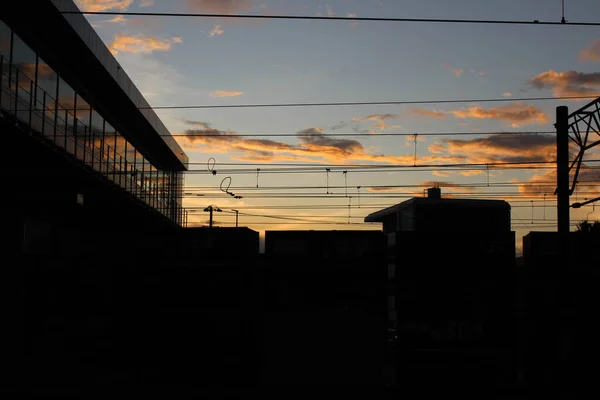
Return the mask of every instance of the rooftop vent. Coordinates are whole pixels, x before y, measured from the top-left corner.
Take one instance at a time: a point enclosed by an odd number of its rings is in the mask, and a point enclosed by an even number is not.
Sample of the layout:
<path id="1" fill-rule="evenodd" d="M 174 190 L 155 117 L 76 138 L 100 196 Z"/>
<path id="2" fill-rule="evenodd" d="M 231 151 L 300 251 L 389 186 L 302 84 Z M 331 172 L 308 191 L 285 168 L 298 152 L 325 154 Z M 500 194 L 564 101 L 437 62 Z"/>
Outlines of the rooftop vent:
<path id="1" fill-rule="evenodd" d="M 433 199 L 440 199 L 441 197 L 441 189 L 438 187 L 427 188 L 427 194 L 428 198 Z"/>

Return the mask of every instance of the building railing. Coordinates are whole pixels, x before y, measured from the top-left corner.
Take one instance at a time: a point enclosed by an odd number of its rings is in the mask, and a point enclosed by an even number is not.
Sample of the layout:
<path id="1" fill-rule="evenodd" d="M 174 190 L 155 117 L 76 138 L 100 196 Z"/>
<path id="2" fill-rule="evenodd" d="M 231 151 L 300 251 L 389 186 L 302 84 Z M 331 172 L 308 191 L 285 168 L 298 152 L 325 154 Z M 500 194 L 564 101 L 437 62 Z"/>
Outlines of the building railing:
<path id="1" fill-rule="evenodd" d="M 11 116 L 32 135 L 72 155 L 76 160 L 91 168 L 113 184 L 121 188 L 180 226 L 186 226 L 188 213 L 173 197 L 177 191 L 167 189 L 152 180 L 152 172 L 139 171 L 134 162 L 129 161 L 104 140 L 105 135 L 96 135 L 93 129 L 81 122 L 71 110 L 60 107 L 57 101 L 4 57 L 0 55 L 0 110 L 2 114 Z M 155 173 L 157 180 L 159 175 Z"/>

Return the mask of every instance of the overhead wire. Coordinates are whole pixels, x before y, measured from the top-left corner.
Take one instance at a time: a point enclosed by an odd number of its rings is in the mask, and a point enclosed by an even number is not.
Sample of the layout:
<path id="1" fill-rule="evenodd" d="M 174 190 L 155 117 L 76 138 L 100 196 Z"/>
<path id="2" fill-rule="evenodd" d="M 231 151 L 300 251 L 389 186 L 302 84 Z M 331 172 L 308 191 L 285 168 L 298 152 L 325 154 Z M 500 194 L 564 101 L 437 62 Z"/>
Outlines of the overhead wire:
<path id="1" fill-rule="evenodd" d="M 491 167 L 495 169 L 552 169 L 556 168 L 556 161 L 533 161 L 509 162 L 479 163 L 428 164 L 412 165 L 377 164 L 339 167 L 338 173 L 346 170 L 354 172 L 370 172 L 409 171 L 411 172 L 418 171 L 441 170 L 439 169 L 451 170 L 454 168 L 461 170 L 480 170 L 484 172 Z M 290 167 L 282 168 L 264 168 L 260 170 L 263 174 L 286 173 L 324 173 L 325 171 L 317 164 L 290 164 Z M 241 174 L 256 173 L 256 169 L 230 169 L 221 172 L 229 174 Z M 196 170 L 192 169 L 183 172 L 187 174 L 204 174 L 209 173 L 205 170 Z M 588 163 L 600 162 L 598 159 L 585 160 Z M 585 168 L 591 170 L 599 169 L 600 167 L 591 167 L 589 166 Z M 257 163 L 254 165 L 268 165 L 270 164 Z M 330 167 L 332 170 L 337 167 Z"/>
<path id="2" fill-rule="evenodd" d="M 175 17 L 180 18 L 207 18 L 230 19 L 250 19 L 273 20 L 305 20 L 322 21 L 385 22 L 407 22 L 430 23 L 484 24 L 503 25 L 543 25 L 600 26 L 600 22 L 578 22 L 527 20 L 499 20 L 477 19 L 458 19 L 436 18 L 409 18 L 387 17 L 329 16 L 280 15 L 276 14 L 267 15 L 261 14 L 236 14 L 200 13 L 147 12 L 117 11 L 80 11 L 62 10 L 61 14 L 73 14 L 115 16 Z"/>
<path id="3" fill-rule="evenodd" d="M 294 137 L 298 138 L 307 137 L 314 137 L 314 134 L 304 133 L 266 133 L 262 134 L 258 133 L 238 134 L 224 135 L 220 133 L 204 133 L 192 132 L 181 134 L 169 134 L 173 137 L 221 137 L 226 138 L 249 137 Z M 472 132 L 442 132 L 416 133 L 419 136 L 480 136 L 495 135 L 500 136 L 529 135 L 555 134 L 555 131 L 545 131 L 501 132 L 486 132 L 474 131 Z M 401 133 L 381 132 L 373 133 L 369 132 L 363 133 L 351 132 L 353 133 L 319 133 L 317 137 L 332 137 L 361 136 L 375 138 L 381 136 L 390 137 L 414 137 L 414 133 Z M 230 165 L 221 163 L 221 165 Z"/>
<path id="4" fill-rule="evenodd" d="M 287 103 L 268 103 L 246 104 L 224 104 L 190 105 L 158 106 L 139 107 L 139 109 L 167 110 L 172 109 L 217 109 L 270 108 L 288 108 L 311 107 L 329 107 L 334 106 L 338 107 L 359 106 L 381 106 L 404 105 L 420 105 L 474 103 L 507 102 L 525 102 L 559 100 L 578 100 L 593 99 L 598 96 L 581 95 L 579 96 L 549 96 L 514 98 L 487 98 L 461 99 L 417 100 L 395 101 L 368 101 L 346 102 L 309 102 Z"/>
<path id="5" fill-rule="evenodd" d="M 497 187 L 495 186 L 504 187 L 518 186 L 530 187 L 547 186 L 552 187 L 556 185 L 556 182 L 550 181 L 539 181 L 535 182 L 525 181 L 511 181 L 507 182 L 479 183 L 465 183 L 463 184 L 438 182 L 442 188 L 472 188 Z M 274 190 L 293 190 L 326 189 L 344 189 L 346 186 L 307 186 L 298 185 L 294 186 L 263 186 L 259 188 L 252 186 L 247 186 L 233 187 L 233 189 L 240 190 L 248 190 L 252 191 L 257 190 L 261 191 Z M 359 188 L 366 189 L 372 189 L 376 188 L 383 189 L 410 188 L 427 188 L 427 185 L 419 184 L 385 185 L 363 185 Z M 195 190 L 216 190 L 214 186 L 202 186 L 186 185 L 186 189 Z M 578 185 L 583 186 L 592 186 L 600 183 L 600 180 L 578 180 Z"/>
<path id="6" fill-rule="evenodd" d="M 327 204 L 301 205 L 297 204 L 293 205 L 256 205 L 236 206 L 236 209 L 257 210 L 340 210 L 347 206 L 342 204 L 337 205 L 333 204 Z M 362 205 L 360 209 L 386 209 L 398 205 L 395 203 L 387 204 L 372 204 Z M 530 208 L 530 200 L 525 200 L 521 201 L 517 200 L 511 200 L 511 208 Z M 205 207 L 198 207 L 190 206 L 185 209 L 194 212 L 201 212 Z M 548 207 L 552 208 L 553 204 L 547 204 L 543 207 Z M 541 200 L 533 200 L 537 203 L 541 202 Z M 521 205 L 517 203 L 528 203 L 525 205 Z M 357 210 L 358 206 L 351 206 Z"/>

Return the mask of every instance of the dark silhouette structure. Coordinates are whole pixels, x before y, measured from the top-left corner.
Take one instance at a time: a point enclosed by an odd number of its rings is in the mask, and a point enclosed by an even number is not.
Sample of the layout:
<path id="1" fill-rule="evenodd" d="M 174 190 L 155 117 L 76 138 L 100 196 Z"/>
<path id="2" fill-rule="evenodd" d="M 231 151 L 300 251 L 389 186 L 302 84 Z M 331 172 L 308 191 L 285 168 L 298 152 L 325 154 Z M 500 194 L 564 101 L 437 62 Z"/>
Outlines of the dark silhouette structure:
<path id="1" fill-rule="evenodd" d="M 0 24 L 1 59 L 0 126 L 6 151 L 2 159 L 2 166 L 11 195 L 6 197 L 10 211 L 3 227 L 9 237 L 7 249 L 10 254 L 19 254 L 23 239 L 29 252 L 46 252 L 50 250 L 65 255 L 82 246 L 99 251 L 119 252 L 114 246 L 105 246 L 103 236 L 130 240 L 134 231 L 182 227 L 185 223 L 185 213 L 181 206 L 183 172 L 187 167 L 187 157 L 90 25 L 83 15 L 65 14 L 60 12 L 78 10 L 73 1 L 20 1 L 3 8 Z"/>
<path id="2" fill-rule="evenodd" d="M 524 260 L 519 269 L 515 264 L 515 237 L 510 224 L 510 205 L 503 201 L 443 198 L 439 187 L 429 188 L 426 195 L 370 214 L 364 221 L 382 223 L 382 231 L 266 231 L 264 256 L 259 254 L 259 232 L 240 226 L 230 228 L 187 228 L 187 214 L 181 204 L 183 177 L 189 160 L 83 16 L 60 11 L 78 11 L 72 0 L 22 0 L 3 7 L 0 16 L 0 130 L 5 151 L 1 161 L 5 188 L 2 251 L 7 261 L 2 269 L 5 292 L 2 357 L 9 370 L 0 377 L 0 391 L 6 398 L 72 394 L 82 398 L 105 398 L 118 393 L 169 398 L 243 396 L 273 390 L 279 398 L 288 395 L 277 387 L 335 389 L 334 395 L 351 394 L 358 388 L 369 388 L 364 397 L 383 397 L 385 385 L 394 387 L 394 397 L 427 398 L 442 394 L 464 398 L 509 398 L 519 392 L 538 399 L 562 388 L 562 393 L 577 392 L 567 386 L 593 387 L 595 368 L 583 368 L 599 356 L 594 318 L 598 302 L 598 234 L 591 231 L 569 233 L 566 245 L 556 233 L 533 232 L 524 238 Z"/>
<path id="3" fill-rule="evenodd" d="M 444 393 L 479 394 L 486 398 L 510 389 L 515 383 L 515 337 L 514 307 L 515 239 L 510 227 L 510 205 L 503 201 L 442 198 L 440 188 L 429 188 L 427 197 L 415 198 L 367 216 L 365 222 L 382 222 L 387 239 L 388 289 L 389 296 L 388 327 L 396 332 L 397 337 L 389 351 L 395 352 L 397 387 L 402 390 Z"/>
<path id="4" fill-rule="evenodd" d="M 382 371 L 385 355 L 385 238 L 379 231 L 266 231 L 265 236 L 264 274 L 265 290 L 265 320 L 262 377 L 262 383 L 266 385 L 282 384 L 318 387 L 334 386 L 340 389 L 359 386 L 383 389 Z"/>
<path id="5" fill-rule="evenodd" d="M 598 324 L 592 316 L 600 299 L 597 288 L 600 283 L 598 269 L 600 265 L 600 235 L 596 232 L 575 231 L 569 233 L 566 246 L 569 256 L 567 264 L 563 263 L 560 254 L 563 250 L 559 244 L 561 238 L 558 232 L 531 232 L 523 238 L 524 265 L 519 271 L 518 287 L 520 308 L 519 323 L 521 334 L 519 352 L 522 358 L 522 373 L 531 393 L 560 392 L 573 396 L 598 391 L 595 387 L 597 368 L 593 366 L 600 353 L 600 348 L 595 334 Z"/>

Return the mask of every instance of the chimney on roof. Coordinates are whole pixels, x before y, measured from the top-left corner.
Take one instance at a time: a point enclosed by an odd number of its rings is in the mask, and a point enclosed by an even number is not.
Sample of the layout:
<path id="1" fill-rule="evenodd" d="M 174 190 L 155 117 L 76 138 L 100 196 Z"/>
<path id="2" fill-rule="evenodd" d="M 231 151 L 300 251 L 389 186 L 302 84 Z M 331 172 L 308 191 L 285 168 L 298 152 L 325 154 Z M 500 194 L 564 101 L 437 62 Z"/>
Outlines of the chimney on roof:
<path id="1" fill-rule="evenodd" d="M 427 191 L 428 198 L 433 199 L 440 199 L 441 197 L 441 189 L 438 187 L 431 187 L 433 188 L 428 188 Z"/>

